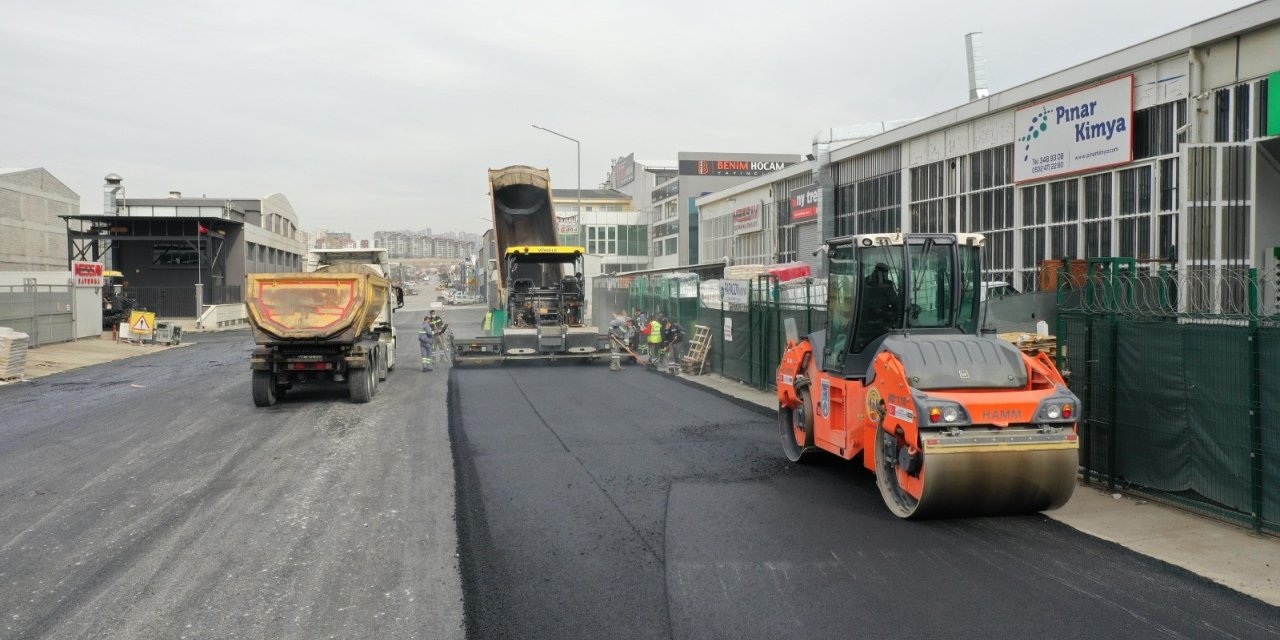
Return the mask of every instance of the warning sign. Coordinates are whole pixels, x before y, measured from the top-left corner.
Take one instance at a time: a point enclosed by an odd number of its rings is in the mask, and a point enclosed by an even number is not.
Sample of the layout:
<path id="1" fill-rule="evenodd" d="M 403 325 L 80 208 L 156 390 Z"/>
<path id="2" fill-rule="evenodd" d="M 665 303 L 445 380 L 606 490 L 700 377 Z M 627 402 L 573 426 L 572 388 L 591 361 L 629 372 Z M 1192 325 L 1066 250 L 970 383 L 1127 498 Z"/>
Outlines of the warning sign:
<path id="1" fill-rule="evenodd" d="M 129 325 L 130 333 L 135 334 L 149 335 L 154 332 L 155 322 L 155 312 L 132 311 L 129 320 Z"/>

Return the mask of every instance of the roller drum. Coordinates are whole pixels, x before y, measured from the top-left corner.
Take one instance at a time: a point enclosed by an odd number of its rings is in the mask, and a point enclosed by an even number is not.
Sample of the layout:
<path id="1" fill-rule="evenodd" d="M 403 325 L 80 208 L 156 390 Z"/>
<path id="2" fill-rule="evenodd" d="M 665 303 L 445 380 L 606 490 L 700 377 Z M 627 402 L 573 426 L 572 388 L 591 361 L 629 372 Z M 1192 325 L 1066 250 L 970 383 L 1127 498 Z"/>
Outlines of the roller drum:
<path id="1" fill-rule="evenodd" d="M 918 475 L 923 486 L 918 500 L 906 492 L 899 481 L 904 475 L 899 469 L 896 440 L 880 431 L 877 447 L 877 481 L 886 505 L 901 518 L 990 515 L 1037 512 L 1062 507 L 1070 498 L 1076 485 L 1078 462 L 1078 445 L 1077 441 L 1033 444 L 997 444 L 967 447 L 940 446 L 922 449 L 923 462 Z"/>

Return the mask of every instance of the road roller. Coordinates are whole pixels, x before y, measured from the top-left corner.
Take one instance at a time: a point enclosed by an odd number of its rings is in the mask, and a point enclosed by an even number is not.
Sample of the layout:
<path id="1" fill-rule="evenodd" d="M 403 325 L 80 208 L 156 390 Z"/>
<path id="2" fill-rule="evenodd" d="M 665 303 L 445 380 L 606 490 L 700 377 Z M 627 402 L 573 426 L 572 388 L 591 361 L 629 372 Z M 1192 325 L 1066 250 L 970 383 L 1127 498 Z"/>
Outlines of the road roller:
<path id="1" fill-rule="evenodd" d="M 1055 509 L 1068 502 L 1076 483 L 1079 446 L 1077 428 L 1080 404 L 1047 354 L 1025 354 L 1010 343 L 982 330 L 983 237 L 979 234 L 856 234 L 830 240 L 822 249 L 828 267 L 826 327 L 807 336 L 797 336 L 793 323 L 787 322 L 787 344 L 777 374 L 779 432 L 785 457 L 796 463 L 826 452 L 851 461 L 860 456 L 862 464 L 874 473 L 884 503 L 900 519 L 1021 513 Z"/>

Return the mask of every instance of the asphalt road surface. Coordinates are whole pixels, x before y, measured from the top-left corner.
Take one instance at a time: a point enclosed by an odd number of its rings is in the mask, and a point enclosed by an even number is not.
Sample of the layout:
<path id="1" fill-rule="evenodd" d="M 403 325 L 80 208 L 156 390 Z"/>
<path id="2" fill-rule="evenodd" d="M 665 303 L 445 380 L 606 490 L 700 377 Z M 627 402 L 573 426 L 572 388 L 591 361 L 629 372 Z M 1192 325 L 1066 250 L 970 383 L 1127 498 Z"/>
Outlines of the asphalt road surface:
<path id="1" fill-rule="evenodd" d="M 0 638 L 462 638 L 464 632 L 456 553 L 452 467 L 447 437 L 446 371 L 420 372 L 415 334 L 422 308 L 399 315 L 398 365 L 368 405 L 350 404 L 344 385 L 293 391 L 275 408 L 254 408 L 249 390 L 249 332 L 188 335 L 198 344 L 0 388 Z M 424 308 L 425 295 L 408 300 Z"/>
<path id="2" fill-rule="evenodd" d="M 832 457 L 801 467 L 783 461 L 772 416 L 636 366 L 612 374 L 603 364 L 454 369 L 450 395 L 468 637 L 476 638 L 1280 638 L 1280 610 L 1178 569 L 1077 532 L 1040 515 L 906 522 L 894 518 L 882 503 L 871 473 Z"/>

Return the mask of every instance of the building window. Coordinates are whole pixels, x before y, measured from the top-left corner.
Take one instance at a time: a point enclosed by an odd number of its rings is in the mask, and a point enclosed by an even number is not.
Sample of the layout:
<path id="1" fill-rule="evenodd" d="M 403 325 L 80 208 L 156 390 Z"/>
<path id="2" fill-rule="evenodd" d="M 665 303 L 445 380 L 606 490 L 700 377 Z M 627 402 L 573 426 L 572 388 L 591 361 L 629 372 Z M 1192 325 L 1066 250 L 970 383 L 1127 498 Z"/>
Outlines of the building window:
<path id="1" fill-rule="evenodd" d="M 152 245 L 152 265 L 160 267 L 196 267 L 199 262 L 199 257 L 195 247 L 185 243 L 177 244 L 158 243 Z"/>
<path id="2" fill-rule="evenodd" d="M 944 162 L 940 161 L 911 169 L 911 181 L 910 185 L 911 199 L 910 211 L 912 231 L 926 233 L 950 233 L 951 227 L 947 209 L 946 192 L 947 173 Z"/>
<path id="3" fill-rule="evenodd" d="M 1021 188 L 1022 204 L 1022 262 L 1023 270 L 1021 280 L 1021 291 L 1033 291 L 1039 288 L 1039 268 L 1047 258 L 1047 222 L 1048 218 L 1047 187 L 1045 183 Z"/>
<path id="4" fill-rule="evenodd" d="M 1146 259 L 1152 257 L 1151 247 L 1152 173 L 1153 167 L 1149 165 L 1120 171 L 1116 173 L 1119 187 L 1118 255 Z"/>
<path id="5" fill-rule="evenodd" d="M 1084 198 L 1084 213 L 1086 221 L 1084 225 L 1085 245 L 1085 256 L 1090 257 L 1111 257 L 1111 212 L 1112 186 L 1110 173 L 1104 173 L 1083 178 Z"/>
<path id="6" fill-rule="evenodd" d="M 617 235 L 618 228 L 614 226 L 586 226 L 587 251 L 589 254 L 618 255 Z"/>
<path id="7" fill-rule="evenodd" d="M 835 227 L 837 236 L 855 234 L 893 232 L 901 229 L 902 212 L 901 205 L 901 184 L 902 176 L 899 147 L 895 145 L 839 163 L 835 168 L 837 181 Z"/>
<path id="8" fill-rule="evenodd" d="M 1015 268 L 1013 240 L 1014 228 L 1014 189 L 1012 185 L 1012 144 L 973 153 L 968 156 L 969 193 L 966 198 L 968 208 L 962 206 L 958 217 L 961 231 L 981 233 L 986 237 L 984 252 L 984 263 L 990 279 L 1012 282 Z"/>
<path id="9" fill-rule="evenodd" d="M 1187 104 L 1184 99 L 1134 111 L 1133 151 L 1135 160 L 1175 153 L 1179 142 L 1185 141 L 1185 134 L 1176 134 L 1178 129 L 1187 123 Z"/>

